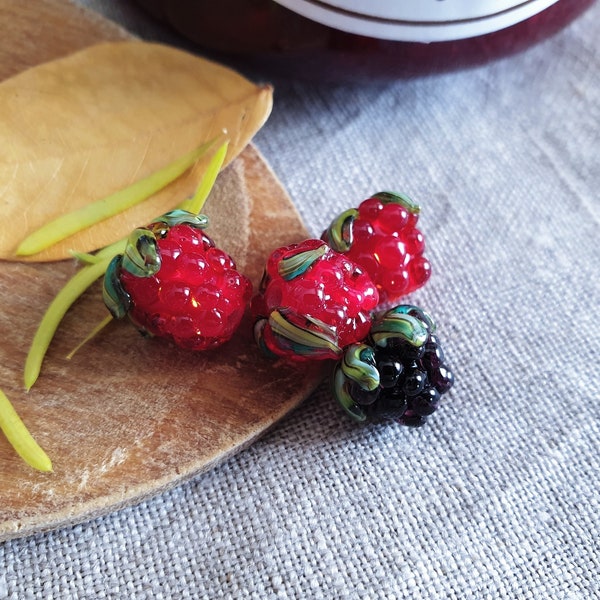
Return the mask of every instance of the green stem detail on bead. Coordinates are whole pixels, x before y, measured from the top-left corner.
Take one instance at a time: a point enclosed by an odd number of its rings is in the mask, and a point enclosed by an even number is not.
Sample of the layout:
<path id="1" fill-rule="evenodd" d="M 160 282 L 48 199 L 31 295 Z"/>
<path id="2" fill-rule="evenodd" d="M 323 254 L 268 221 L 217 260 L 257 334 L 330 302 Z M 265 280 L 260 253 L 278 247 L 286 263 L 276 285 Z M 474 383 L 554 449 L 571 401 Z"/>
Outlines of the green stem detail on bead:
<path id="1" fill-rule="evenodd" d="M 342 367 L 338 364 L 334 372 L 332 379 L 332 392 L 334 397 L 351 418 L 357 421 L 361 422 L 365 421 L 367 417 L 365 412 L 355 403 L 350 394 L 348 389 L 349 385 L 349 381 L 343 372 Z"/>
<path id="2" fill-rule="evenodd" d="M 343 359 L 341 362 L 341 369 L 345 377 L 357 383 L 362 388 L 369 391 L 375 390 L 380 385 L 380 375 L 376 365 L 374 352 L 372 348 L 365 344 L 352 344 L 345 349 Z"/>
<path id="3" fill-rule="evenodd" d="M 376 344 L 382 347 L 386 347 L 389 338 L 401 338 L 406 342 L 416 347 L 422 346 L 426 341 L 429 335 L 428 330 L 424 323 L 417 318 L 407 314 L 398 313 L 392 310 L 387 312 L 380 318 L 375 321 L 371 329 L 371 337 Z"/>
<path id="4" fill-rule="evenodd" d="M 126 247 L 121 259 L 121 267 L 133 275 L 140 277 L 150 277 L 159 271 L 161 264 L 161 258 L 158 250 L 156 238 L 153 232 L 145 228 L 137 228 L 129 236 Z"/>
<path id="5" fill-rule="evenodd" d="M 131 304 L 130 296 L 121 284 L 120 273 L 122 269 L 137 277 L 151 277 L 159 271 L 161 266 L 161 258 L 157 243 L 157 237 L 165 237 L 171 227 L 182 224 L 186 224 L 194 228 L 203 229 L 208 226 L 208 217 L 200 214 L 194 214 L 182 209 L 175 209 L 157 218 L 147 227 L 135 229 L 130 235 L 126 243 L 124 252 L 114 257 L 107 267 L 104 279 L 102 292 L 104 303 L 113 317 L 117 319 L 123 318 L 129 311 Z"/>
<path id="6" fill-rule="evenodd" d="M 288 309 L 275 310 L 270 314 L 268 322 L 271 328 L 273 335 L 279 338 L 281 347 L 289 346 L 298 355 L 316 358 L 323 356 L 328 357 L 341 355 L 342 350 L 337 344 L 337 337 L 326 324 L 315 318 L 297 315 Z"/>
<path id="7" fill-rule="evenodd" d="M 412 200 L 410 197 L 403 193 L 384 191 L 375 194 L 371 197 L 378 199 L 384 204 L 391 203 L 395 203 L 400 205 L 406 209 L 410 214 L 419 214 L 421 209 L 419 204 Z"/>
<path id="8" fill-rule="evenodd" d="M 156 225 L 160 226 L 161 224 L 168 228 L 178 225 L 188 225 L 197 229 L 207 229 L 209 222 L 207 215 L 201 214 L 193 213 L 184 209 L 179 208 L 168 212 L 160 216 L 151 223 L 150 227 Z"/>
<path id="9" fill-rule="evenodd" d="M 264 318 L 259 318 L 255 323 L 253 328 L 254 338 L 257 345 L 264 355 L 275 360 L 277 357 L 267 346 L 264 341 L 264 332 L 265 328 L 268 323 L 268 319 Z"/>
<path id="10" fill-rule="evenodd" d="M 385 314 L 404 314 L 409 315 L 423 321 L 428 328 L 430 333 L 436 332 L 436 325 L 434 320 L 428 313 L 418 306 L 406 304 L 401 304 L 391 309 Z"/>
<path id="11" fill-rule="evenodd" d="M 330 247 L 337 252 L 345 252 L 349 250 L 353 241 L 353 222 L 359 213 L 356 208 L 352 208 L 345 211 L 335 218 L 327 229 L 324 236 Z"/>
<path id="12" fill-rule="evenodd" d="M 323 242 L 319 247 L 309 250 L 301 251 L 295 254 L 290 255 L 280 260 L 278 267 L 278 271 L 280 275 L 284 280 L 288 281 L 300 276 L 306 272 L 312 265 L 324 255 L 329 249 L 328 245 Z"/>
<path id="13" fill-rule="evenodd" d="M 104 303 L 113 317 L 117 319 L 123 318 L 127 313 L 131 304 L 131 300 L 130 295 L 126 292 L 121 283 L 119 275 L 122 261 L 122 255 L 117 255 L 112 259 L 107 268 L 104 276 L 102 294 Z"/>

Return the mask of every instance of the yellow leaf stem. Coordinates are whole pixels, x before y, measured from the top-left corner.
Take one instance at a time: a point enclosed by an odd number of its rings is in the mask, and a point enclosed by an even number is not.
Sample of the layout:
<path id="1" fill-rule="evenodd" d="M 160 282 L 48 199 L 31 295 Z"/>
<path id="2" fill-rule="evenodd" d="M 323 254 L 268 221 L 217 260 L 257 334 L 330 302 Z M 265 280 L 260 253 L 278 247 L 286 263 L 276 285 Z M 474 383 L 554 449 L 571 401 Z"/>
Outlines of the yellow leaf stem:
<path id="1" fill-rule="evenodd" d="M 84 265 L 88 265 L 98 263 L 99 259 L 96 254 L 88 253 L 86 252 L 72 251 L 71 254 L 78 262 Z"/>
<path id="2" fill-rule="evenodd" d="M 76 353 L 88 342 L 92 339 L 101 331 L 113 321 L 113 316 L 109 314 L 93 328 L 83 340 L 65 356 L 67 360 L 71 360 Z"/>
<path id="3" fill-rule="evenodd" d="M 212 189 L 226 157 L 228 148 L 229 142 L 224 142 L 211 159 L 201 180 L 192 198 L 182 203 L 179 208 L 196 214 L 200 213 L 209 194 Z"/>
<path id="4" fill-rule="evenodd" d="M 104 274 L 112 256 L 108 256 L 94 264 L 83 267 L 74 275 L 58 293 L 49 306 L 45 313 L 35 334 L 25 363 L 24 374 L 24 383 L 27 390 L 31 389 L 39 375 L 44 357 L 52 339 L 62 319 L 70 307 L 90 285 Z"/>
<path id="5" fill-rule="evenodd" d="M 4 392 L 0 389 L 0 428 L 16 452 L 27 464 L 33 468 L 43 472 L 49 472 L 53 470 L 51 460 L 45 452 L 38 444 L 33 437 L 7 397 Z"/>
<path id="6" fill-rule="evenodd" d="M 179 177 L 204 155 L 214 142 L 214 140 L 204 144 L 148 176 L 108 196 L 68 213 L 48 222 L 25 238 L 19 246 L 16 252 L 17 256 L 30 256 L 38 253 L 84 229 L 107 219 L 145 200 L 158 192 Z"/>

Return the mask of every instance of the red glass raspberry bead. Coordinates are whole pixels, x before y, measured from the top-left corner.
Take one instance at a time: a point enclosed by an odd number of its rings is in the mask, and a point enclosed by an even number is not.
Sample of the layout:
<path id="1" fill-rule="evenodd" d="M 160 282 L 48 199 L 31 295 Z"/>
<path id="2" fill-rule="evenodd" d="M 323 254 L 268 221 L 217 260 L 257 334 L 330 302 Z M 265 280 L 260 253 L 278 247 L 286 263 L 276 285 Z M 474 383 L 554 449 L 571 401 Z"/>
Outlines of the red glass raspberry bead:
<path id="1" fill-rule="evenodd" d="M 259 292 L 252 300 L 251 311 L 256 321 L 255 334 L 259 345 L 270 353 L 295 360 L 337 358 L 342 352 L 344 347 L 366 337 L 370 331 L 371 313 L 378 304 L 378 292 L 370 277 L 357 265 L 346 257 L 334 251 L 322 240 L 310 239 L 301 243 L 278 248 L 269 257 Z"/>
<path id="2" fill-rule="evenodd" d="M 182 348 L 193 350 L 204 350 L 215 347 L 230 339 L 239 325 L 252 294 L 252 286 L 249 279 L 237 271 L 234 261 L 228 254 L 216 247 L 211 238 L 199 226 L 186 222 L 187 216 L 178 210 L 170 223 L 156 222 L 143 229 L 136 230 L 143 240 L 146 234 L 155 240 L 155 249 L 160 268 L 151 274 L 140 272 L 135 266 L 128 269 L 122 258 L 117 268 L 118 281 L 115 286 L 121 286 L 121 300 L 125 299 L 128 317 L 143 333 L 169 339 Z M 129 253 L 135 253 L 135 249 L 130 248 Z"/>
<path id="3" fill-rule="evenodd" d="M 366 270 L 376 285 L 379 292 L 381 307 L 389 307 L 396 304 L 400 298 L 416 290 L 427 282 L 431 274 L 431 265 L 424 255 L 425 241 L 423 234 L 416 227 L 421 208 L 405 195 L 388 192 L 380 192 L 361 203 L 357 209 L 350 209 L 334 219 L 322 237 L 333 249 L 343 253 Z"/>

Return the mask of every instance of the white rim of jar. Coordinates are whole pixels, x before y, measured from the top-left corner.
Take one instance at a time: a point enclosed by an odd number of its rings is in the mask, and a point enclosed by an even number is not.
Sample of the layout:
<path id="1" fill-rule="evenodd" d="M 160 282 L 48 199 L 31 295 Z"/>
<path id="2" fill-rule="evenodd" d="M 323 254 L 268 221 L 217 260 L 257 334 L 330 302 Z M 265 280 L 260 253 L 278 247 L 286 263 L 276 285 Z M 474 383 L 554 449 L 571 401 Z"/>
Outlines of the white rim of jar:
<path id="1" fill-rule="evenodd" d="M 274 0 L 279 4 L 309 19 L 345 32 L 381 39 L 422 43 L 458 40 L 482 35 L 503 29 L 529 18 L 551 6 L 559 0 L 371 0 Z"/>

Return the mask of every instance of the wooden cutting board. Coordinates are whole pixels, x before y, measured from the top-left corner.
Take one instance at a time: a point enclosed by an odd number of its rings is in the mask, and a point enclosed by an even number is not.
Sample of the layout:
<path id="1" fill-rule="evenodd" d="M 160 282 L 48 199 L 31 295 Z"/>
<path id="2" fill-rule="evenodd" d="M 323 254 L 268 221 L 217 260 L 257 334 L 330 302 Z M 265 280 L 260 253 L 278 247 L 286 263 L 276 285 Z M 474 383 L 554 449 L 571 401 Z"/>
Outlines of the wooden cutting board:
<path id="1" fill-rule="evenodd" d="M 77 267 L 72 261 L 37 265 L 0 262 L 0 384 L 34 435 L 53 460 L 54 472 L 46 475 L 32 470 L 16 456 L 6 440 L 0 435 L 0 541 L 79 522 L 142 500 L 199 474 L 242 450 L 306 398 L 323 379 L 326 368 L 322 363 L 292 367 L 260 356 L 252 338 L 252 322 L 247 315 L 235 339 L 212 353 L 187 353 L 161 341 L 144 339 L 127 323 L 113 323 L 69 360 L 64 357 L 106 313 L 101 301 L 99 284 L 88 291 L 69 312 L 49 350 L 40 379 L 29 393 L 23 392 L 22 375 L 24 361 L 31 339 L 47 305 Z M 216 228 L 209 232 L 224 249 L 233 251 L 239 267 L 258 285 L 266 258 L 273 248 L 305 238 L 307 234 L 297 212 L 267 164 L 254 147 L 250 146 L 223 172 L 205 208 Z M 64 0 L 38 0 L 34 3 L 4 0 L 0 5 L 0 80 L 33 66 L 101 41 L 127 39 L 130 34 L 100 17 Z M 241 204 L 233 211 L 226 204 L 233 193 Z M 219 215 L 229 219 L 228 226 L 219 228 Z"/>

